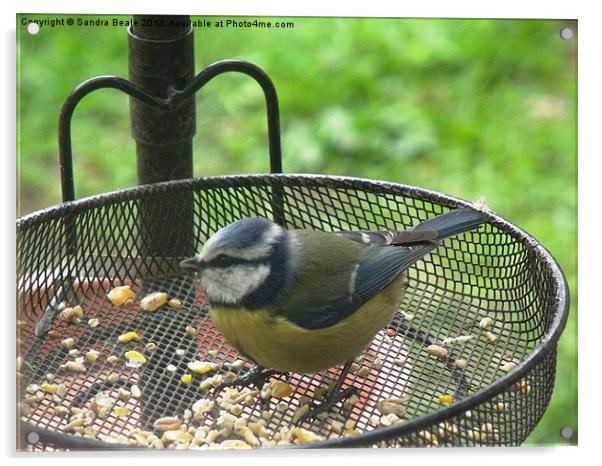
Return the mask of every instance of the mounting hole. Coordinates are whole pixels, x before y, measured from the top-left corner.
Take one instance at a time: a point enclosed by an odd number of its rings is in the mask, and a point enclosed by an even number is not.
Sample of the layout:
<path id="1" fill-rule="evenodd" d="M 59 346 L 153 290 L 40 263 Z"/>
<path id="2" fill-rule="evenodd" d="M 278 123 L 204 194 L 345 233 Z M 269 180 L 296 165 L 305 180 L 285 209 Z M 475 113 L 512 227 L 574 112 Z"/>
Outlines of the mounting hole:
<path id="1" fill-rule="evenodd" d="M 31 22 L 29 22 L 26 27 L 28 33 L 34 35 L 38 33 L 40 29 L 40 27 L 37 23 Z"/>
<path id="2" fill-rule="evenodd" d="M 560 37 L 564 40 L 569 40 L 573 38 L 574 34 L 573 30 L 569 27 L 564 27 L 566 28 L 561 29 L 560 33 Z"/>
<path id="3" fill-rule="evenodd" d="M 26 437 L 26 439 L 29 444 L 34 445 L 39 442 L 40 438 L 39 434 L 36 432 L 29 432 Z"/>
<path id="4" fill-rule="evenodd" d="M 568 426 L 563 426 L 560 431 L 560 435 L 563 439 L 567 440 L 573 437 L 573 430 L 572 428 Z"/>

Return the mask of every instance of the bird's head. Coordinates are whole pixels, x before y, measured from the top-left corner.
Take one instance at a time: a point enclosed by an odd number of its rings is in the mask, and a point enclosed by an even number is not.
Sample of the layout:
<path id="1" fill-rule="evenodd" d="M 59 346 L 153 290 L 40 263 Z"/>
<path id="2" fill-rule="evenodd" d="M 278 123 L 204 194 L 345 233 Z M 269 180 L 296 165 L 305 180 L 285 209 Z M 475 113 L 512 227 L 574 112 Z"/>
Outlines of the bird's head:
<path id="1" fill-rule="evenodd" d="M 269 288 L 270 280 L 280 282 L 279 277 L 287 276 L 289 246 L 287 230 L 264 218 L 245 218 L 228 225 L 218 231 L 208 239 L 198 254 L 181 262 L 180 266 L 185 271 L 197 274 L 211 304 L 230 306 L 241 306 L 252 298 L 261 301 L 266 301 L 277 291 Z"/>

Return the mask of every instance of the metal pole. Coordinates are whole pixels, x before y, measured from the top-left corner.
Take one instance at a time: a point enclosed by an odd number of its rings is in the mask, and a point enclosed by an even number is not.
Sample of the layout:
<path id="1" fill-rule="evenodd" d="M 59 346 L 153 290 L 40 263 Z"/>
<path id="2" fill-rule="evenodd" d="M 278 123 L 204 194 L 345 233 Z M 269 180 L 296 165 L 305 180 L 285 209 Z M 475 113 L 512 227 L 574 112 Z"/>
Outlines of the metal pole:
<path id="1" fill-rule="evenodd" d="M 129 29 L 129 79 L 135 84 L 140 86 L 156 97 L 165 98 L 176 89 L 183 89 L 194 77 L 194 33 L 188 16 L 135 15 L 133 24 Z M 136 142 L 138 184 L 146 184 L 192 177 L 192 141 L 196 128 L 194 95 L 189 100 L 175 110 L 153 107 L 135 98 L 130 98 L 130 107 L 132 134 Z M 157 257 L 180 257 L 187 256 L 194 252 L 191 241 L 193 230 L 193 199 L 191 193 L 180 194 L 176 193 L 159 197 L 152 197 L 140 206 L 141 250 L 142 255 Z"/>
<path id="2" fill-rule="evenodd" d="M 176 90 L 183 90 L 194 77 L 194 59 L 193 32 L 188 16 L 159 16 L 135 15 L 133 25 L 129 30 L 129 77 L 131 82 L 159 98 L 166 98 Z M 138 184 L 147 184 L 192 177 L 192 141 L 195 131 L 195 100 L 192 94 L 190 99 L 175 109 L 159 108 L 146 104 L 135 98 L 130 97 L 130 114 L 133 137 L 136 141 Z M 164 262 L 162 258 L 183 258 L 195 254 L 194 227 L 194 195 L 189 189 L 184 191 L 146 196 L 138 203 L 139 253 L 168 271 L 172 260 Z M 150 426 L 156 415 L 156 406 L 161 403 L 169 413 L 184 395 L 187 387 L 166 370 L 166 364 L 178 348 L 178 342 L 185 341 L 184 327 L 190 316 L 180 315 L 171 332 L 155 339 L 157 349 L 144 367 L 139 382 L 143 394 L 142 421 Z M 164 283 L 150 269 L 143 285 L 143 293 L 161 290 Z M 188 296 L 176 296 L 183 300 L 194 301 L 195 288 L 191 285 Z M 189 354 L 197 353 L 196 340 L 189 339 Z"/>
<path id="3" fill-rule="evenodd" d="M 194 35 L 188 16 L 149 16 L 139 15 L 134 17 L 134 24 L 129 30 L 129 80 L 142 87 L 155 96 L 163 98 L 168 97 L 170 89 L 183 89 L 194 77 Z M 194 97 L 175 111 L 153 108 L 132 97 L 130 103 L 132 132 L 137 144 L 137 163 L 139 184 L 192 177 L 192 140 L 196 127 Z"/>

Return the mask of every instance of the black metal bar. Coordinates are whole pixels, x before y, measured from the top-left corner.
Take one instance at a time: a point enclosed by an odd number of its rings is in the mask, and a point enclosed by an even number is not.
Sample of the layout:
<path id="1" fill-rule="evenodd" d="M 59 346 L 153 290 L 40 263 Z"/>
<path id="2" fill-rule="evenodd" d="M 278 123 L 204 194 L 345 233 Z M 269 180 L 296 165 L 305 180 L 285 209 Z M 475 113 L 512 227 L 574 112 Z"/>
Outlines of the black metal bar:
<path id="1" fill-rule="evenodd" d="M 168 99 L 168 105 L 179 106 L 197 92 L 211 80 L 222 73 L 231 72 L 237 72 L 245 74 L 253 78 L 261 87 L 265 96 L 267 116 L 269 152 L 270 156 L 270 167 L 271 173 L 282 173 L 280 130 L 279 108 L 276 89 L 268 75 L 259 67 L 251 63 L 238 60 L 222 60 L 206 67 L 181 91 L 174 89 Z M 283 188 L 279 183 L 272 187 L 271 206 L 274 220 L 285 227 L 284 204 L 284 195 Z"/>
<path id="2" fill-rule="evenodd" d="M 92 78 L 78 85 L 65 101 L 62 108 L 59 119 L 59 132 L 58 136 L 63 202 L 75 200 L 71 135 L 71 123 L 73 114 L 80 101 L 87 95 L 99 89 L 109 88 L 121 91 L 155 108 L 167 107 L 175 110 L 192 95 L 197 92 L 212 79 L 222 73 L 233 71 L 245 74 L 253 78 L 261 87 L 265 96 L 267 115 L 270 162 L 270 169 L 272 173 L 282 173 L 279 110 L 277 95 L 275 88 L 270 78 L 262 69 L 251 63 L 239 60 L 222 60 L 208 66 L 202 71 L 182 90 L 171 89 L 167 98 L 158 97 L 148 92 L 144 89 L 123 78 L 112 76 L 103 76 Z"/>
<path id="3" fill-rule="evenodd" d="M 78 85 L 65 101 L 60 112 L 58 137 L 61 181 L 63 202 L 75 200 L 72 152 L 71 129 L 72 116 L 75 110 L 80 101 L 88 94 L 99 89 L 110 88 L 121 91 L 144 102 L 149 105 L 159 108 L 165 104 L 166 99 L 161 99 L 152 95 L 140 87 L 123 78 L 112 76 L 98 76 L 90 79 Z"/>
<path id="4" fill-rule="evenodd" d="M 240 60 L 222 60 L 208 66 L 204 69 L 182 90 L 178 90 L 174 89 L 169 95 L 167 105 L 178 107 L 189 98 L 215 77 L 226 72 L 237 72 L 245 74 L 253 78 L 261 87 L 265 96 L 268 125 L 268 135 L 271 173 L 282 173 L 280 130 L 279 108 L 277 95 L 275 87 L 268 75 L 260 68 L 252 63 Z"/>

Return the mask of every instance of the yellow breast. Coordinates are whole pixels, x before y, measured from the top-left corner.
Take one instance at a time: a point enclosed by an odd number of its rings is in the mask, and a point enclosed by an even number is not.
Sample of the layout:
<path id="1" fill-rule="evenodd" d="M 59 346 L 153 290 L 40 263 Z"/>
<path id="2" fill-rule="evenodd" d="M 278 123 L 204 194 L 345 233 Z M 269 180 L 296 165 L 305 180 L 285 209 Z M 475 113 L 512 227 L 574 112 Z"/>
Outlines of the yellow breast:
<path id="1" fill-rule="evenodd" d="M 255 310 L 224 308 L 210 308 L 210 316 L 224 336 L 237 350 L 262 366 L 282 371 L 314 373 L 354 359 L 372 340 L 377 332 L 387 325 L 399 306 L 406 284 L 405 275 L 400 275 L 380 293 L 367 302 L 347 318 L 331 326 L 314 330 L 304 329 L 267 310 Z"/>

